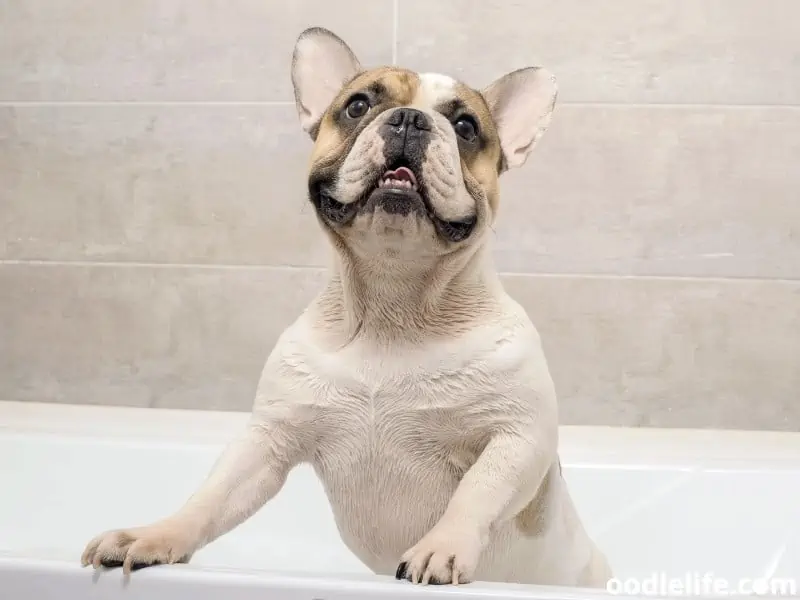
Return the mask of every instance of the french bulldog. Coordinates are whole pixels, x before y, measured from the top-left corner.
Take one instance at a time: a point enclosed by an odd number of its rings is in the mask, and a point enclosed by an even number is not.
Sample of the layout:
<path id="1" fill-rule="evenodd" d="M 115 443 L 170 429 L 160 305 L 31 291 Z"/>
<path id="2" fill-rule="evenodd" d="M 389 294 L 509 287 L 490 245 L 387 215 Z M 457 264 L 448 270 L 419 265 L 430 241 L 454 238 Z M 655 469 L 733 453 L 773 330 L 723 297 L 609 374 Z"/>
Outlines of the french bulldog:
<path id="1" fill-rule="evenodd" d="M 82 557 L 83 565 L 135 567 L 188 561 L 196 551 L 246 520 L 279 492 L 292 468 L 310 462 L 324 486 L 343 542 L 371 571 L 422 584 L 459 584 L 476 580 L 603 588 L 612 575 L 607 560 L 585 531 L 562 476 L 558 450 L 558 414 L 556 394 L 537 331 L 521 306 L 505 292 L 491 259 L 490 234 L 500 206 L 499 175 L 523 164 L 548 127 L 558 93 L 554 77 L 541 67 L 511 71 L 480 91 L 443 74 L 419 73 L 398 67 L 364 68 L 346 43 L 325 28 L 310 28 L 296 40 L 291 72 L 300 124 L 313 141 L 307 181 L 308 197 L 335 259 L 326 285 L 298 319 L 281 334 L 263 369 L 248 426 L 223 452 L 203 484 L 178 512 L 147 526 L 105 532 L 89 542 Z"/>

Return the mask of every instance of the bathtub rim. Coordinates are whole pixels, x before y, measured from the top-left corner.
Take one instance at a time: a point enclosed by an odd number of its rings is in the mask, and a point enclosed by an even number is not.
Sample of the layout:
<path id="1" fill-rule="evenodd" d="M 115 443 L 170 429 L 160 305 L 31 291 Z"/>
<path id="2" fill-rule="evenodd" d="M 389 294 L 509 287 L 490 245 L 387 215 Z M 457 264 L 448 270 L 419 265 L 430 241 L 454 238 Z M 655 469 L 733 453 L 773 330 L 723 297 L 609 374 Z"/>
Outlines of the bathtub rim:
<path id="1" fill-rule="evenodd" d="M 82 596 L 105 597 L 106 592 L 120 592 L 124 587 L 125 599 L 132 600 L 141 598 L 172 597 L 176 590 L 188 584 L 204 591 L 201 595 L 191 594 L 193 600 L 219 598 L 222 593 L 236 592 L 237 600 L 275 598 L 294 597 L 298 594 L 316 600 L 374 600 L 377 596 L 384 600 L 410 600 L 421 597 L 434 598 L 456 598 L 463 600 L 607 600 L 615 595 L 603 589 L 479 582 L 456 586 L 417 586 L 407 582 L 398 582 L 387 576 L 346 574 L 340 577 L 317 573 L 298 575 L 254 569 L 229 569 L 187 564 L 154 567 L 135 572 L 127 581 L 120 569 L 100 569 L 88 578 L 87 568 L 57 560 L 21 558 L 0 553 L 0 581 L 26 580 L 28 594 L 40 593 L 40 585 L 48 584 L 50 578 L 58 580 L 56 585 L 74 587 Z M 668 597 L 655 595 L 625 595 L 626 600 L 660 600 Z"/>

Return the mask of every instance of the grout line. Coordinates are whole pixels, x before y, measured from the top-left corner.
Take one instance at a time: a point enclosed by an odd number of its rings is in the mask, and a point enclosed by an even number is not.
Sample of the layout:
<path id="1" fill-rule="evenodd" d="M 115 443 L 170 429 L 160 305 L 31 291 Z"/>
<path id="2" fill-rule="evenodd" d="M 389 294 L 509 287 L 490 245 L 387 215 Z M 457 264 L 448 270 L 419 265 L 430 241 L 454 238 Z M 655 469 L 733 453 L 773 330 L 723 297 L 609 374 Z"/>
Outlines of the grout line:
<path id="1" fill-rule="evenodd" d="M 199 263 L 166 263 L 131 261 L 105 261 L 101 262 L 77 260 L 73 261 L 30 259 L 0 259 L 0 266 L 28 266 L 63 267 L 181 269 L 186 268 L 215 270 L 254 270 L 277 269 L 316 271 L 324 271 L 328 268 L 323 265 L 261 264 Z M 752 276 L 701 276 L 679 275 L 625 274 L 574 272 L 531 272 L 497 271 L 502 277 L 534 277 L 552 279 L 562 279 L 581 278 L 597 280 L 630 280 L 634 279 L 664 281 L 731 282 L 745 281 L 750 282 L 767 282 L 797 284 L 800 279 Z"/>
<path id="2" fill-rule="evenodd" d="M 287 101 L 18 101 L 0 101 L 0 107 L 56 107 L 60 106 L 75 107 L 134 106 L 155 107 L 164 106 L 191 107 L 195 106 L 202 107 L 218 107 L 231 106 L 236 107 L 259 106 L 263 107 L 280 106 L 289 106 L 294 103 Z"/>
<path id="3" fill-rule="evenodd" d="M 516 278 L 531 276 L 552 279 L 563 279 L 580 278 L 596 280 L 627 280 L 672 281 L 700 282 L 713 283 L 750 282 L 771 282 L 785 284 L 795 284 L 800 283 L 800 279 L 762 276 L 726 276 L 670 275 L 608 273 L 566 272 L 559 273 L 553 272 L 520 272 L 498 271 L 499 276 Z"/>
<path id="4" fill-rule="evenodd" d="M 41 107 L 105 107 L 109 106 L 130 107 L 245 107 L 281 107 L 294 105 L 293 101 L 0 101 L 0 107 L 36 108 Z M 560 101 L 559 106 L 608 108 L 617 109 L 715 109 L 730 110 L 775 109 L 796 110 L 800 109 L 800 105 L 784 104 L 735 104 L 713 103 L 658 103 L 636 102 L 631 103 L 596 101 Z M 395 22 L 392 47 L 392 62 L 395 66 L 398 60 L 397 35 L 397 23 Z"/>
<path id="5" fill-rule="evenodd" d="M 219 263 L 166 263 L 134 261 L 104 261 L 100 262 L 80 260 L 71 261 L 34 259 L 30 260 L 0 259 L 0 266 L 27 266 L 96 268 L 142 268 L 165 269 L 176 269 L 189 268 L 193 269 L 248 270 L 278 269 L 301 270 L 325 270 L 323 266 L 310 265 L 270 264 L 241 264 Z"/>
<path id="6" fill-rule="evenodd" d="M 399 23 L 398 19 L 399 11 L 399 0 L 393 0 L 393 5 L 392 7 L 393 13 L 392 50 L 392 64 L 396 67 L 398 59 L 398 37 Z"/>
<path id="7" fill-rule="evenodd" d="M 791 110 L 800 109 L 800 105 L 790 104 L 765 104 L 755 103 L 751 104 L 721 103 L 705 103 L 677 102 L 673 103 L 659 102 L 633 102 L 629 103 L 621 102 L 593 101 L 561 101 L 558 106 L 588 107 L 638 109 L 636 108 L 648 109 L 652 108 L 661 109 L 732 109 L 736 110 L 741 109 L 786 109 Z"/>

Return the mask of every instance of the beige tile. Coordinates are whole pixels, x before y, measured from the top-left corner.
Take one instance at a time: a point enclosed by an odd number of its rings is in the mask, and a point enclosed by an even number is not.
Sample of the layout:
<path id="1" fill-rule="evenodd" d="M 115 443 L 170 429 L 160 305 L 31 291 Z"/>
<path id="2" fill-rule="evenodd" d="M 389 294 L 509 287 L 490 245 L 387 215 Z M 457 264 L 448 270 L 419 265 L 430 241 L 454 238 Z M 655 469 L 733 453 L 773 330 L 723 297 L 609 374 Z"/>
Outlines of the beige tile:
<path id="1" fill-rule="evenodd" d="M 767 4 L 753 0 L 617 0 L 604 2 L 533 0 L 510 2 L 447 0 L 399 0 L 399 63 L 414 68 L 453 74 L 476 86 L 483 86 L 505 71 L 537 63 L 550 67 L 561 81 L 561 98 L 566 101 L 800 104 L 800 53 L 797 42 L 800 31 L 800 4 L 793 0 L 772 0 Z"/>
<path id="2" fill-rule="evenodd" d="M 139 406 L 249 410 L 264 360 L 278 336 L 300 313 L 322 283 L 319 271 L 304 269 L 258 269 L 41 266 L 0 264 L 0 399 Z"/>
<path id="3" fill-rule="evenodd" d="M 315 269 L 248 268 L 175 268 L 0 265 L 0 375 L 0 399 L 248 410 L 264 359 L 280 333 L 300 312 L 323 281 L 323 273 Z M 800 430 L 800 366 L 800 282 L 708 281 L 641 278 L 509 276 L 507 290 L 524 305 L 540 330 L 560 396 L 563 423 Z"/>
<path id="4" fill-rule="evenodd" d="M 0 257 L 18 259 L 314 265 L 326 265 L 329 253 L 305 195 L 306 160 L 312 144 L 300 130 L 292 107 L 73 106 L 0 108 L 0 170 Z M 800 203 L 795 201 L 800 183 L 800 110 L 755 108 L 750 109 L 564 106 L 527 166 L 503 176 L 503 200 L 494 243 L 499 269 L 512 272 L 601 273 L 800 278 Z"/>
<path id="5" fill-rule="evenodd" d="M 22 259 L 271 264 L 327 264 L 328 252 L 305 191 L 306 164 L 312 143 L 301 130 L 293 107 L 135 106 L 72 107 L 0 107 L 0 131 L 10 132 L 5 139 L 0 135 L 0 232 L 0 257 Z"/>
<path id="6" fill-rule="evenodd" d="M 263 0 L 204 1 L 200 3 L 186 0 L 26 0 L 0 3 L 0 20 L 4 32 L 0 39 L 0 101 L 136 101 L 274 101 L 291 99 L 289 69 L 292 46 L 298 34 L 309 25 L 326 26 L 345 38 L 366 62 L 390 63 L 392 44 L 392 0 L 378 0 L 343 9 L 343 5 L 323 0 L 295 0 L 279 3 Z"/>
<path id="7" fill-rule="evenodd" d="M 561 415 L 563 423 L 671 427 L 800 430 L 800 282 L 675 280 L 654 278 L 562 277 L 513 276 L 505 278 L 508 292 L 524 305 L 540 331 L 561 402 Z"/>
<path id="8" fill-rule="evenodd" d="M 553 124 L 525 166 L 503 176 L 501 209 L 494 242 L 499 268 L 514 272 L 595 273 L 800 278 L 800 168 L 800 110 L 767 108 L 614 107 L 562 105 L 556 114 Z"/>

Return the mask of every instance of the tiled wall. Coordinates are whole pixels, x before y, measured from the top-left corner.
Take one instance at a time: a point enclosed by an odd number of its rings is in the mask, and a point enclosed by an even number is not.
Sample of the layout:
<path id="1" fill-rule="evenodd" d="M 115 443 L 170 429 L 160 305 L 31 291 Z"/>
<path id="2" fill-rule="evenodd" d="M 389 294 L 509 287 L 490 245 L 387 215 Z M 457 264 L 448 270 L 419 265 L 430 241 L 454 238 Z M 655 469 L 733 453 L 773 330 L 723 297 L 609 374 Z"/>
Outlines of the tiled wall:
<path id="1" fill-rule="evenodd" d="M 506 177 L 495 252 L 511 293 L 525 305 L 541 330 L 561 398 L 564 423 L 788 429 L 800 429 L 800 6 L 797 0 L 520 0 L 374 0 L 366 3 L 319 0 L 0 0 L 0 399 L 247 410 L 261 366 L 278 333 L 297 315 L 321 283 L 328 254 L 304 195 L 303 173 L 310 142 L 300 130 L 291 101 L 289 59 L 294 39 L 306 25 L 326 25 L 348 40 L 366 64 L 396 62 L 413 68 L 452 73 L 479 87 L 511 68 L 542 62 L 559 76 L 562 101 L 550 130 L 526 167 Z"/>

